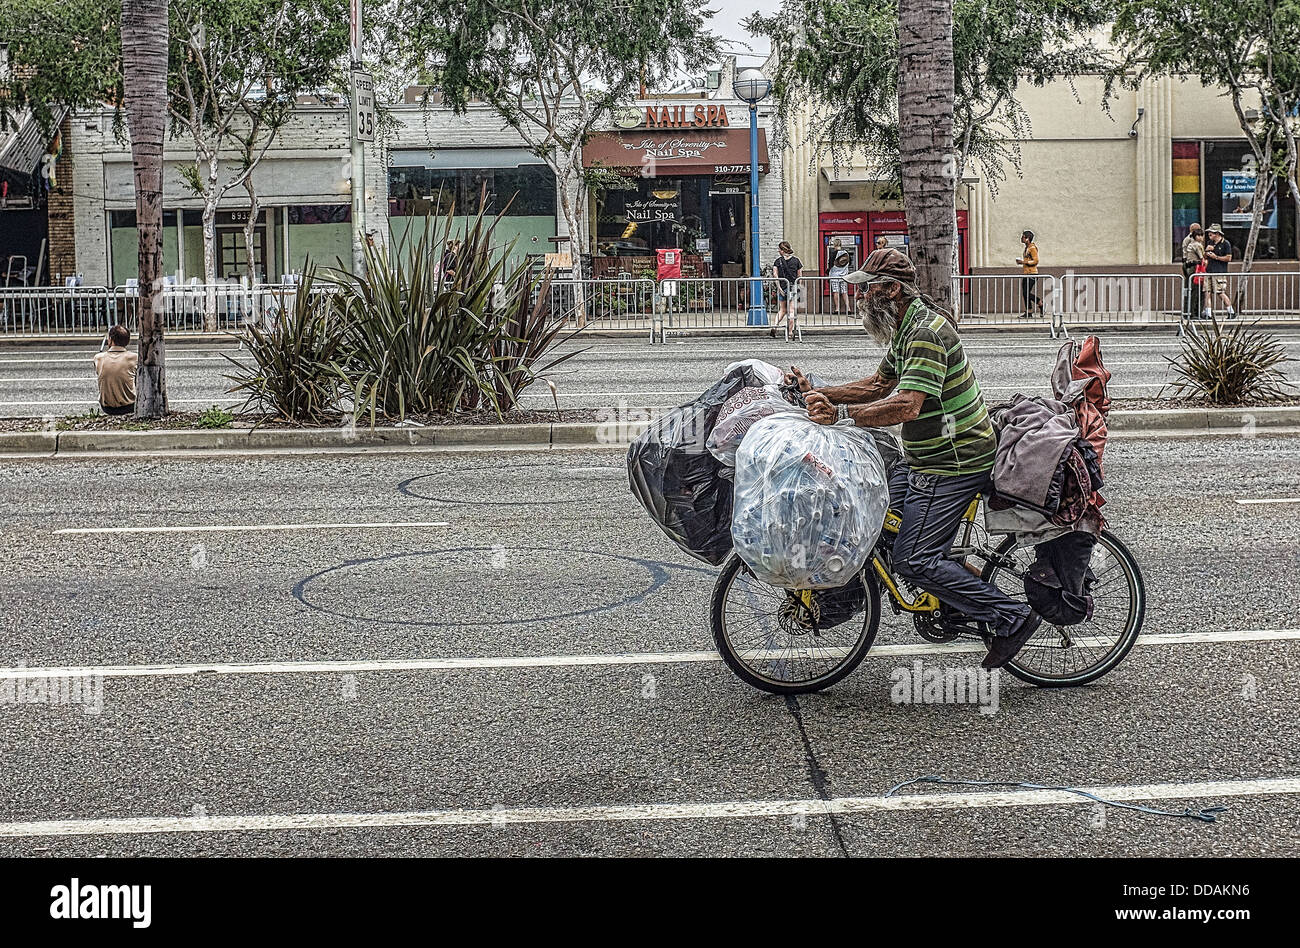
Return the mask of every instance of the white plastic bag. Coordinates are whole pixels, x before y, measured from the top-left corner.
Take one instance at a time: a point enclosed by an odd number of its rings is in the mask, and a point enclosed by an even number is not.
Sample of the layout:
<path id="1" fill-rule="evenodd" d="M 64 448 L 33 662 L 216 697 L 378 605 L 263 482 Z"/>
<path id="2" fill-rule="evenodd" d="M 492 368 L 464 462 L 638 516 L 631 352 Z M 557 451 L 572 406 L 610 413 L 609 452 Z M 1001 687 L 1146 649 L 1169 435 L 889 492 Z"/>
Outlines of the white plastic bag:
<path id="1" fill-rule="evenodd" d="M 775 385 L 765 385 L 760 387 L 746 387 L 735 393 L 723 404 L 714 427 L 708 438 L 706 445 L 709 451 L 724 467 L 723 476 L 730 477 L 735 463 L 735 454 L 743 438 L 753 425 L 762 419 L 777 413 L 799 411 L 797 407 L 786 401 Z"/>
<path id="2" fill-rule="evenodd" d="M 760 580 L 786 589 L 820 589 L 844 586 L 863 568 L 880 534 L 888 504 L 888 486 L 884 465 L 869 433 L 846 423 L 826 427 L 810 420 L 803 410 L 763 418 L 749 429 L 736 453 L 732 534 L 735 551 Z"/>
<path id="3" fill-rule="evenodd" d="M 759 381 L 768 385 L 781 385 L 784 381 L 784 372 L 777 366 L 758 359 L 751 359 L 734 362 L 728 365 L 724 374 L 728 374 L 734 370 L 741 368 L 750 370 Z"/>

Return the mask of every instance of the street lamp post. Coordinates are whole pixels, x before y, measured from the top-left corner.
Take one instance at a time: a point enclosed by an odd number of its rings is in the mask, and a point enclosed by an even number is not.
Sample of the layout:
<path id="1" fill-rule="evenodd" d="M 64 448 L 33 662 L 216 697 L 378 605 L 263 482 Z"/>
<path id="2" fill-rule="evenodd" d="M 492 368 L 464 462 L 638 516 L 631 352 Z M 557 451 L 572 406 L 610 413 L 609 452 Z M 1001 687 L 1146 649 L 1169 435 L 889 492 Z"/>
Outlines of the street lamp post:
<path id="1" fill-rule="evenodd" d="M 747 325 L 768 325 L 760 274 L 760 240 L 758 183 L 759 165 L 757 104 L 769 94 L 772 83 L 758 69 L 748 68 L 739 73 L 732 86 L 736 97 L 749 104 L 750 120 L 750 206 L 751 228 L 751 283 Z"/>

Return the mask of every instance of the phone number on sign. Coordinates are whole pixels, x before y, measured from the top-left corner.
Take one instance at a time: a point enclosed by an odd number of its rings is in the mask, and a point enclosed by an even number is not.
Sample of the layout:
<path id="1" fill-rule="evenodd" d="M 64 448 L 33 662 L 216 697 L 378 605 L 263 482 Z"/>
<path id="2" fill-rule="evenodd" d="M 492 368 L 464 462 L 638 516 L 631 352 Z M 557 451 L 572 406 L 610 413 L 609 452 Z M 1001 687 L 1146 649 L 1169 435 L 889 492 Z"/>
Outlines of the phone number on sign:
<path id="1" fill-rule="evenodd" d="M 719 174 L 748 173 L 751 169 L 751 166 L 747 164 L 745 165 L 716 165 L 714 173 Z"/>

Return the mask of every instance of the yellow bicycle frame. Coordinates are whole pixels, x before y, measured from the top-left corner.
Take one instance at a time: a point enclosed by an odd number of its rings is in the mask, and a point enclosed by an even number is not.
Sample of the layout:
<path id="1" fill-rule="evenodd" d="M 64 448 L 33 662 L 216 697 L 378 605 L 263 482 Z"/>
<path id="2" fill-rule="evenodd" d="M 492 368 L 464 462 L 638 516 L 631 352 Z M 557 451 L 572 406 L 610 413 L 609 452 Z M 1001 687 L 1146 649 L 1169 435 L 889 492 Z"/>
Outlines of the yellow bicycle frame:
<path id="1" fill-rule="evenodd" d="M 933 613 L 940 609 L 940 602 L 933 594 L 921 591 L 915 600 L 909 601 L 900 590 L 895 579 L 878 556 L 873 554 L 872 563 L 877 574 L 886 589 L 899 607 L 905 611 L 916 613 Z M 976 517 L 981 497 L 977 495 L 972 501 L 963 515 L 961 522 L 965 531 L 962 537 L 962 546 L 965 546 Z M 892 511 L 886 511 L 883 530 L 896 535 L 901 525 L 901 516 Z"/>

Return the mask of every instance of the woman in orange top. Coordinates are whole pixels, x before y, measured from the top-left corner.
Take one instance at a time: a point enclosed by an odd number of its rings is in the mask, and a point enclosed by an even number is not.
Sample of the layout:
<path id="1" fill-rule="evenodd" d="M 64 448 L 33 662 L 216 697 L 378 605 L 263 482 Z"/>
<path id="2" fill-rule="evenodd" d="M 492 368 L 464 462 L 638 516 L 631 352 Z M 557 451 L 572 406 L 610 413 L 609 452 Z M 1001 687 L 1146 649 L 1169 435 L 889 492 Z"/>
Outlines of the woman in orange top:
<path id="1" fill-rule="evenodd" d="M 1021 239 L 1025 247 L 1023 256 L 1016 259 L 1016 263 L 1022 266 L 1022 280 L 1021 284 L 1023 311 L 1019 318 L 1028 318 L 1034 315 L 1033 309 L 1037 309 L 1037 315 L 1044 315 L 1042 303 L 1037 293 L 1037 279 L 1039 256 L 1032 231 L 1024 230 Z"/>

